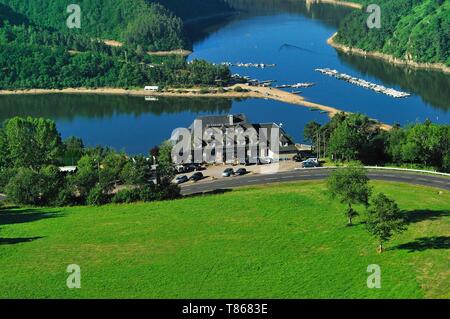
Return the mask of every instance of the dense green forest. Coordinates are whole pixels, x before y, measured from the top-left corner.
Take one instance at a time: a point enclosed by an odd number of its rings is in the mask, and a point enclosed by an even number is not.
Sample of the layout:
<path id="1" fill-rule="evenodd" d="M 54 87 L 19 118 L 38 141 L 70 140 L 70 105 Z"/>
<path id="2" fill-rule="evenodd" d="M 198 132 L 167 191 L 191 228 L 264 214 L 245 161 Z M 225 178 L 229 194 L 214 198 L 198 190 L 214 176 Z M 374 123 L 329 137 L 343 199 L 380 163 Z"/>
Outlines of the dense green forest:
<path id="1" fill-rule="evenodd" d="M 81 8 L 82 26 L 79 30 L 67 29 L 66 22 L 68 15 L 67 10 L 68 2 L 61 0 L 35 0 L 31 1 L 15 0 L 0 0 L 0 2 L 8 6 L 16 12 L 26 17 L 35 24 L 63 32 L 77 33 L 96 38 L 105 39 L 112 39 L 124 42 L 130 45 L 139 45 L 148 50 L 167 50 L 186 47 L 190 45 L 183 33 L 183 19 L 189 19 L 193 17 L 205 16 L 230 10 L 227 4 L 221 0 L 191 0 L 187 1 L 173 0 L 80 0 L 76 2 Z"/>
<path id="2" fill-rule="evenodd" d="M 443 172 L 450 172 L 450 125 L 439 125 L 427 120 L 423 123 L 411 124 L 405 127 L 396 126 L 390 131 L 381 130 L 376 124 L 365 115 L 359 114 L 346 114 L 342 112 L 334 116 L 325 126 L 315 122 L 308 123 L 304 129 L 304 136 L 318 149 L 322 150 L 323 154 L 337 162 L 341 161 L 345 162 L 357 160 L 370 165 L 391 165 L 430 169 L 431 168 Z"/>
<path id="3" fill-rule="evenodd" d="M 232 12 L 232 11 L 226 1 L 218 0 L 152 0 L 152 2 L 157 2 L 167 8 L 184 21 L 187 22 L 193 19 L 210 17 L 215 15 L 219 15 Z"/>
<path id="4" fill-rule="evenodd" d="M 339 29 L 336 41 L 345 45 L 362 49 L 368 51 L 377 51 L 395 56 L 402 59 L 423 63 L 442 63 L 450 66 L 450 0 L 380 0 L 376 2 L 381 8 L 381 28 L 368 28 L 366 22 L 369 15 L 366 11 L 366 7 L 361 10 L 356 10 L 345 18 Z M 373 2 L 362 0 L 353 1 L 368 4 Z"/>
<path id="5" fill-rule="evenodd" d="M 15 8 L 0 4 L 0 89 L 58 88 L 71 87 L 137 87 L 150 84 L 177 86 L 210 85 L 217 84 L 216 80 L 221 80 L 226 83 L 231 78 L 228 68 L 213 65 L 203 61 L 186 62 L 184 58 L 172 56 L 163 59 L 149 56 L 145 51 L 154 49 L 165 50 L 183 47 L 184 43 L 181 37 L 182 21 L 158 4 L 148 4 L 142 1 L 133 1 L 127 6 L 120 4 L 125 1 L 110 1 L 100 13 L 93 9 L 107 20 L 104 24 L 100 17 L 86 13 L 82 20 L 82 29 L 74 31 L 65 27 L 65 16 L 58 15 L 62 1 L 38 1 L 29 2 L 0 0 L 11 4 Z M 122 35 L 115 32 L 120 29 L 111 26 L 116 23 L 123 27 L 125 12 L 134 11 L 138 2 L 163 16 L 153 15 L 149 12 L 130 21 Z M 118 38 L 125 37 L 125 45 L 121 47 L 108 47 L 99 38 Z M 155 33 L 150 25 L 154 19 L 163 24 L 173 22 L 179 26 L 178 32 L 160 25 L 154 27 L 159 31 Z M 117 2 L 117 16 L 107 10 L 113 10 L 112 2 Z M 85 4 L 94 6 L 103 1 L 97 1 L 95 5 L 87 0 Z M 57 22 L 61 18 L 63 27 L 59 26 Z M 41 16 L 38 12 L 50 10 Z M 108 20 L 111 16 L 114 23 Z M 93 23 L 96 19 L 101 23 Z M 141 18 L 146 21 L 139 22 Z"/>
<path id="6" fill-rule="evenodd" d="M 82 139 L 71 137 L 63 142 L 54 121 L 41 118 L 24 118 L 14 117 L 4 122 L 0 130 L 0 191 L 7 193 L 9 199 L 15 203 L 25 205 L 54 206 L 83 205 L 101 205 L 113 201 L 117 203 L 141 201 L 147 202 L 156 200 L 173 199 L 180 196 L 180 190 L 178 186 L 171 183 L 175 173 L 171 160 L 172 144 L 164 143 L 159 147 L 153 148 L 150 152 L 151 157 L 147 158 L 140 156 L 131 158 L 125 154 L 106 148 L 85 148 Z M 62 173 L 58 167 L 68 160 L 77 164 L 77 170 L 71 174 Z M 114 194 L 120 184 L 126 187 Z M 152 168 L 153 164 L 158 164 L 157 168 Z"/>

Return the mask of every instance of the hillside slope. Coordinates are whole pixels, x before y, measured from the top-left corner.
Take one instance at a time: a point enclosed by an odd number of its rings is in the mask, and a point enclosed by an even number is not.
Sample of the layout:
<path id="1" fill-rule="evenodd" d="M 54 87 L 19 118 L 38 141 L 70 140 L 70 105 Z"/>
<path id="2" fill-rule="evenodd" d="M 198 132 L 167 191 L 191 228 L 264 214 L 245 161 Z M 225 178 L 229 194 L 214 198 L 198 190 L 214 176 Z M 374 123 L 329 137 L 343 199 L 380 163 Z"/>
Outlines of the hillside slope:
<path id="1" fill-rule="evenodd" d="M 0 288 L 0 298 L 449 298 L 448 258 L 450 193 L 439 194 L 435 189 L 394 183 L 374 182 L 375 192 L 383 192 L 397 201 L 409 224 L 407 232 L 394 237 L 383 254 L 376 253 L 377 241 L 368 234 L 363 224 L 364 216 L 359 217 L 354 227 L 345 227 L 344 205 L 329 198 L 324 182 L 301 182 L 300 183 L 253 187 L 212 196 L 200 196 L 172 201 L 96 207 L 82 207 L 0 210 Z M 79 264 L 82 271 L 82 289 L 66 289 L 67 276 L 66 269 L 69 264 Z M 382 289 L 367 289 L 367 268 L 369 264 L 378 264 L 382 269 Z"/>
<path id="2" fill-rule="evenodd" d="M 375 51 L 393 56 L 402 60 L 420 63 L 436 63 L 450 65 L 450 1 L 442 0 L 381 0 L 377 2 L 381 8 L 381 28 L 368 29 L 366 21 L 370 13 L 366 13 L 366 6 L 361 10 L 356 10 L 345 19 L 341 25 L 335 41 L 346 46 L 357 48 L 367 51 Z M 357 2 L 368 4 L 372 2 L 365 0 Z"/>
<path id="3" fill-rule="evenodd" d="M 164 86 L 216 85 L 218 80 L 228 81 L 230 76 L 228 68 L 217 66 L 201 61 L 189 64 L 182 57 L 168 57 L 164 59 L 157 57 L 150 57 L 145 51 L 171 50 L 187 46 L 188 41 L 184 39 L 182 20 L 158 3 L 148 3 L 144 0 L 123 1 L 119 0 L 80 1 L 82 12 L 81 29 L 69 29 L 66 25 L 67 14 L 62 0 L 36 0 L 28 3 L 16 0 L 0 0 L 0 71 L 0 90 L 33 89 L 120 87 L 118 88 L 141 87 L 148 83 Z M 106 39 L 123 41 L 125 45 L 121 47 L 109 47 L 102 42 Z M 98 7 L 102 3 L 106 6 Z"/>
<path id="4" fill-rule="evenodd" d="M 13 0 L 0 0 L 0 2 L 10 7 L 16 12 L 25 16 L 36 25 L 49 28 L 65 33 L 86 35 L 95 38 L 119 40 L 131 45 L 140 45 L 147 50 L 167 50 L 184 47 L 186 44 L 183 38 L 183 27 L 181 19 L 175 16 L 165 8 L 158 4 L 149 3 L 144 0 L 134 0 L 130 1 L 118 0 L 100 0 L 96 1 L 84 0 L 77 1 L 81 9 L 81 29 L 69 29 L 66 25 L 66 21 L 69 15 L 67 11 L 67 1 L 59 0 L 35 0 L 31 1 Z"/>

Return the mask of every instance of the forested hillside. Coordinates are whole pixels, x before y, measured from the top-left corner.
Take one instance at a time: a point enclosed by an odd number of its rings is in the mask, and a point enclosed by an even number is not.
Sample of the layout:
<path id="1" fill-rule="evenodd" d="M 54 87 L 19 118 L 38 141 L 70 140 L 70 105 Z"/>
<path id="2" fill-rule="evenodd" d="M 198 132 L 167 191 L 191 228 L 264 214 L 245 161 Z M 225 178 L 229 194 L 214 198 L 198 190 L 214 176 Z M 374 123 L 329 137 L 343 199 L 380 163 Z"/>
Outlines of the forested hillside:
<path id="1" fill-rule="evenodd" d="M 77 33 L 97 38 L 119 40 L 131 45 L 140 45 L 149 50 L 167 50 L 184 47 L 186 44 L 183 38 L 183 25 L 181 19 L 175 16 L 167 9 L 156 3 L 149 3 L 144 0 L 134 0 L 130 1 L 120 0 L 99 0 L 95 1 L 81 0 L 77 2 L 80 6 L 82 16 L 80 29 L 70 29 L 66 26 L 68 2 L 63 0 L 35 0 L 31 1 L 15 0 L 0 0 L 0 2 L 11 7 L 15 11 L 26 16 L 29 20 L 38 25 L 54 29 L 66 33 Z"/>
<path id="2" fill-rule="evenodd" d="M 229 5 L 223 0 L 150 0 L 153 2 L 157 2 L 159 3 L 171 11 L 177 16 L 181 18 L 182 20 L 187 21 L 198 18 L 206 17 L 223 14 L 232 11 Z"/>
<path id="3" fill-rule="evenodd" d="M 92 6 L 92 12 L 86 9 L 82 11 L 82 26 L 80 30 L 70 29 L 65 25 L 67 14 L 61 0 L 37 0 L 30 2 L 14 0 L 0 0 L 11 4 L 14 8 L 0 4 L 0 89 L 56 88 L 73 87 L 131 87 L 152 84 L 176 86 L 207 85 L 215 85 L 217 79 L 226 83 L 230 77 L 229 69 L 221 66 L 215 66 L 200 60 L 189 65 L 183 58 L 167 57 L 162 64 L 161 58 L 151 57 L 145 52 L 148 50 L 168 50 L 183 47 L 182 32 L 182 21 L 159 4 L 148 4 L 144 0 L 122 1 L 118 0 L 80 1 L 87 6 Z M 123 47 L 110 47 L 103 44 L 102 39 L 126 40 Z M 100 9 L 96 6 L 103 1 L 106 7 Z M 117 25 L 126 27 L 122 33 Z M 127 22 L 126 17 L 131 17 L 137 14 Z"/>
<path id="4" fill-rule="evenodd" d="M 346 18 L 340 27 L 336 41 L 347 46 L 359 48 L 368 51 L 376 51 L 391 55 L 406 60 L 422 63 L 443 63 L 450 67 L 450 0 L 380 0 L 376 2 L 381 8 L 381 28 L 368 28 L 366 22 L 369 15 L 365 10 L 356 10 Z M 373 2 L 365 0 L 356 2 L 362 2 L 368 4 Z"/>

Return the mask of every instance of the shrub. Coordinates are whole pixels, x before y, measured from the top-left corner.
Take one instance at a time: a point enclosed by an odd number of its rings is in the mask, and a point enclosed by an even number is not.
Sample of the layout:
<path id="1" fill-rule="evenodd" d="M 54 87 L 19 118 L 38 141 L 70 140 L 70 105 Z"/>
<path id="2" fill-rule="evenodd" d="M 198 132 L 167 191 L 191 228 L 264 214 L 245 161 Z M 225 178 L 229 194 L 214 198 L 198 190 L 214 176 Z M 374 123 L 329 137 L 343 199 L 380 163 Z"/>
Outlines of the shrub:
<path id="1" fill-rule="evenodd" d="M 151 184 L 141 187 L 139 190 L 140 199 L 145 202 L 149 202 L 158 200 L 159 197 L 158 196 L 156 189 L 157 187 L 155 186 L 157 185 Z"/>
<path id="2" fill-rule="evenodd" d="M 28 205 L 41 205 L 41 190 L 40 175 L 36 172 L 28 168 L 19 168 L 16 175 L 11 178 L 5 188 L 6 194 L 11 201 L 17 204 Z"/>
<path id="3" fill-rule="evenodd" d="M 76 193 L 75 188 L 70 182 L 66 182 L 59 192 L 56 200 L 55 201 L 55 205 L 58 206 L 71 206 L 79 204 L 81 204 L 80 199 L 74 194 Z"/>
<path id="4" fill-rule="evenodd" d="M 136 188 L 132 189 L 127 189 L 121 190 L 114 195 L 112 199 L 112 202 L 117 204 L 122 203 L 131 203 L 139 201 L 141 199 L 140 194 L 140 190 L 139 188 Z"/>
<path id="5" fill-rule="evenodd" d="M 97 206 L 99 206 L 110 203 L 110 196 L 104 192 L 103 187 L 102 189 L 101 185 L 97 184 L 94 188 L 91 189 L 86 200 L 88 205 Z"/>
<path id="6" fill-rule="evenodd" d="M 0 170 L 0 192 L 4 192 L 5 190 L 6 185 L 8 184 L 11 178 L 17 174 L 17 169 L 11 168 L 5 168 Z"/>
<path id="7" fill-rule="evenodd" d="M 43 168 L 40 172 L 40 186 L 41 198 L 40 200 L 42 205 L 54 205 L 58 198 L 59 191 L 63 188 L 64 182 L 64 176 L 56 166 L 52 165 Z"/>
<path id="8" fill-rule="evenodd" d="M 212 92 L 208 89 L 204 88 L 203 88 L 198 92 L 201 94 L 208 94 Z"/>
<path id="9" fill-rule="evenodd" d="M 163 200 L 176 199 L 181 197 L 181 190 L 179 186 L 174 184 L 169 184 L 171 185 L 168 185 L 159 189 L 158 194 L 158 200 Z"/>

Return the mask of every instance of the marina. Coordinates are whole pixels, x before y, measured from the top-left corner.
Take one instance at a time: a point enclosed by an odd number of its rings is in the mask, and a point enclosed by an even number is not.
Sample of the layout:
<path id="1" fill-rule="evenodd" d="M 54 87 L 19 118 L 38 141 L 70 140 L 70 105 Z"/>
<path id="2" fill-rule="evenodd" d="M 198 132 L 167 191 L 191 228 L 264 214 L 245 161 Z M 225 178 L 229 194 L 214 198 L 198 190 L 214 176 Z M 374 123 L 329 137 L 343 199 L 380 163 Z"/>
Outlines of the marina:
<path id="1" fill-rule="evenodd" d="M 285 88 L 291 88 L 295 89 L 302 88 L 307 88 L 312 87 L 316 85 L 316 83 L 311 83 L 307 82 L 305 83 L 287 84 L 277 86 L 275 87 L 280 89 Z"/>
<path id="2" fill-rule="evenodd" d="M 333 69 L 327 68 L 324 69 L 318 68 L 315 71 L 335 78 L 341 80 L 345 81 L 349 83 L 354 84 L 361 87 L 372 90 L 378 93 L 380 93 L 396 98 L 402 98 L 409 97 L 411 94 L 404 92 L 398 91 L 392 88 L 388 88 L 382 85 L 377 84 L 345 74 Z"/>
<path id="3" fill-rule="evenodd" d="M 251 68 L 260 68 L 262 69 L 267 68 L 271 68 L 276 67 L 276 64 L 255 63 L 244 63 L 240 62 L 234 63 L 228 62 L 224 62 L 220 64 L 223 65 L 230 67 L 234 67 Z"/>

